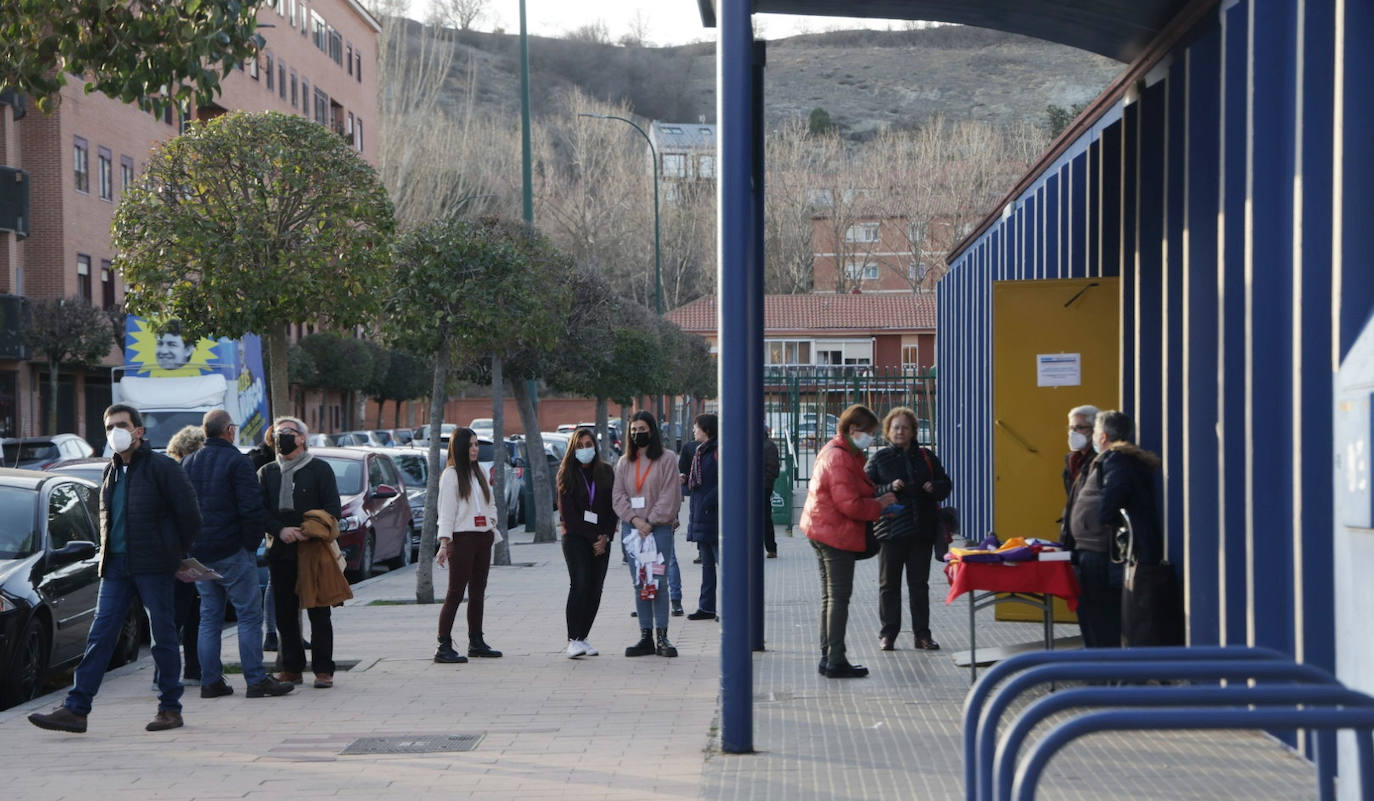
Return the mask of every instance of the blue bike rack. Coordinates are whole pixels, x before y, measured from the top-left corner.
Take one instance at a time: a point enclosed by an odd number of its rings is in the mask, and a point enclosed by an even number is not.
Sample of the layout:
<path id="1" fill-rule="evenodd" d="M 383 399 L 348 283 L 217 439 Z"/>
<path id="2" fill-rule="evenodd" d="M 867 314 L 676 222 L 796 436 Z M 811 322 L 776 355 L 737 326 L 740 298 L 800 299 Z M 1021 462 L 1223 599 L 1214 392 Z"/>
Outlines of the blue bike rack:
<path id="1" fill-rule="evenodd" d="M 1238 709 L 1204 710 L 1174 709 L 1112 710 L 1092 712 L 1060 724 L 1039 741 L 1016 772 L 1013 796 L 1017 801 L 1033 801 L 1039 780 L 1050 759 L 1055 753 L 1074 739 L 1099 731 L 1152 730 L 1191 730 L 1300 728 L 1315 730 L 1355 729 L 1362 734 L 1359 762 L 1362 799 L 1374 799 L 1374 749 L 1370 748 L 1370 732 L 1374 730 L 1374 708 L 1365 707 L 1350 709 Z"/>
<path id="2" fill-rule="evenodd" d="M 1147 707 L 1268 706 L 1283 705 L 1365 707 L 1374 709 L 1374 698 L 1340 686 L 1319 685 L 1315 686 L 1253 687 L 1157 687 L 1085 688 L 1064 690 L 1036 701 L 1019 716 L 997 746 L 994 768 L 995 778 L 994 797 L 1000 801 L 1012 798 L 1017 757 L 1020 749 L 1036 725 L 1054 714 L 1070 708 L 1100 706 L 1123 707 Z M 1374 740 L 1368 731 L 1358 731 L 1356 737 L 1361 754 L 1374 751 Z M 1328 745 L 1318 744 L 1318 764 L 1328 761 L 1334 754 L 1323 753 Z M 1368 779 L 1362 767 L 1362 778 Z"/>
<path id="3" fill-rule="evenodd" d="M 963 719 L 966 801 L 978 801 L 981 770 L 978 757 L 977 736 L 984 703 L 998 683 L 1012 675 L 1041 665 L 1062 664 L 1100 663 L 1106 660 L 1140 662 L 1167 660 L 1209 659 L 1227 661 L 1232 660 L 1285 659 L 1285 655 L 1268 647 L 1191 647 L 1134 648 L 1120 650 L 1094 649 L 1067 651 L 1046 651 L 1021 654 L 998 663 L 985 671 L 966 697 Z"/>

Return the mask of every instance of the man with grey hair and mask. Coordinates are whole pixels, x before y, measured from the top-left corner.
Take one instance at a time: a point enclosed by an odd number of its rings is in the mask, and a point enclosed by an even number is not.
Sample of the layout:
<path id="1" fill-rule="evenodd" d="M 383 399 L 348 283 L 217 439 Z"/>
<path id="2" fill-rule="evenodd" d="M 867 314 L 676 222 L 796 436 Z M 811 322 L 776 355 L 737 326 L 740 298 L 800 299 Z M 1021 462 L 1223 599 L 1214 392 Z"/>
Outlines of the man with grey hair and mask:
<path id="1" fill-rule="evenodd" d="M 1066 496 L 1070 495 L 1073 485 L 1082 471 L 1093 459 L 1095 455 L 1092 444 L 1092 436 L 1095 420 L 1099 410 L 1094 405 L 1080 405 L 1068 411 L 1068 445 L 1069 451 L 1066 455 L 1064 469 L 1062 475 Z"/>
<path id="2" fill-rule="evenodd" d="M 300 685 L 305 665 L 305 654 L 299 618 L 300 599 L 296 592 L 298 568 L 297 544 L 306 538 L 301 529 L 307 511 L 324 510 L 336 520 L 341 516 L 341 502 L 333 469 L 322 460 L 317 460 L 308 452 L 306 442 L 308 430 L 303 421 L 293 417 L 279 417 L 272 423 L 276 458 L 261 468 L 258 474 L 266 516 L 266 530 L 271 542 L 268 553 L 269 571 L 274 591 L 282 671 L 276 679 Z M 311 668 L 315 675 L 314 687 L 324 689 L 332 687 L 335 667 L 332 657 L 333 635 L 329 606 L 308 608 L 312 635 Z"/>

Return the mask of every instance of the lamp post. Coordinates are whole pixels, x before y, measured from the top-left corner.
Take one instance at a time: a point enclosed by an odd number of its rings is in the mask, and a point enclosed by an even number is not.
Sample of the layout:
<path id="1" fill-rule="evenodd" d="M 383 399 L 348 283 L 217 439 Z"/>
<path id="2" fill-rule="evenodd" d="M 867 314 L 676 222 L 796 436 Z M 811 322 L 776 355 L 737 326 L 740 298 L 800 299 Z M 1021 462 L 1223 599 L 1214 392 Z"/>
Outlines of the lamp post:
<path id="1" fill-rule="evenodd" d="M 579 113 L 578 116 L 598 119 L 617 120 L 630 125 L 644 138 L 650 149 L 653 162 L 654 233 L 655 283 L 655 309 L 661 319 L 663 312 L 659 207 L 659 190 L 658 181 L 659 163 L 656 150 L 651 139 L 641 126 L 629 119 L 619 116 L 590 113 Z M 663 419 L 663 400 L 661 394 L 657 398 L 657 413 L 659 420 Z"/>

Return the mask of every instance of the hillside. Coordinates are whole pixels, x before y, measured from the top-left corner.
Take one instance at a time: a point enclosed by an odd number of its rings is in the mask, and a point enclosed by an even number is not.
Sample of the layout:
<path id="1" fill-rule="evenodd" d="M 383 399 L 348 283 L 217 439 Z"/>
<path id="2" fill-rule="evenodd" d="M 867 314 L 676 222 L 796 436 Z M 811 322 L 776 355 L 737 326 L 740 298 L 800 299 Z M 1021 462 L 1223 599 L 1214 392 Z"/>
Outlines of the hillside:
<path id="1" fill-rule="evenodd" d="M 917 126 L 933 115 L 1006 124 L 1023 119 L 1044 120 L 1046 105 L 1070 106 L 1094 98 L 1125 66 L 1094 54 L 1019 36 L 974 28 L 952 26 L 912 31 L 847 31 L 793 37 L 769 42 L 765 109 L 770 128 L 787 118 L 807 115 L 814 107 L 824 108 L 848 136 L 860 138 L 885 125 Z M 614 101 L 626 99 L 639 115 L 654 119 L 715 121 L 715 58 L 712 44 L 662 48 L 625 47 L 584 41 L 531 37 L 532 96 L 536 115 L 550 96 L 574 85 L 595 96 Z M 455 56 L 447 101 L 457 106 L 465 99 L 469 66 L 475 67 L 478 107 L 517 114 L 519 106 L 518 36 L 470 31 L 454 33 Z"/>

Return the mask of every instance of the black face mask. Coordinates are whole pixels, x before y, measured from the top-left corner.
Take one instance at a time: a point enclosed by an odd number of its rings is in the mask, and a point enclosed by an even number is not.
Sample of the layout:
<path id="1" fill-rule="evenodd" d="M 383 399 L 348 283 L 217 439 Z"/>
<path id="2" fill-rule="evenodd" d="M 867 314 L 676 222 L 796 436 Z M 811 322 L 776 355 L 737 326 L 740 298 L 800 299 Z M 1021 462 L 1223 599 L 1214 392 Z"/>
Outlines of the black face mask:
<path id="1" fill-rule="evenodd" d="M 631 434 L 631 442 L 638 447 L 645 447 L 650 443 L 651 437 L 649 432 L 635 432 Z"/>
<path id="2" fill-rule="evenodd" d="M 277 440 L 277 452 L 284 455 L 293 452 L 297 446 L 297 441 L 295 433 L 279 433 L 276 438 Z"/>

